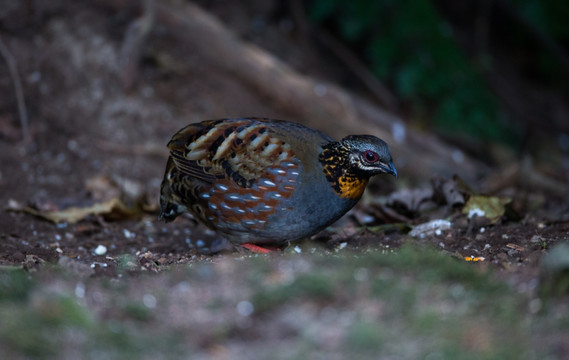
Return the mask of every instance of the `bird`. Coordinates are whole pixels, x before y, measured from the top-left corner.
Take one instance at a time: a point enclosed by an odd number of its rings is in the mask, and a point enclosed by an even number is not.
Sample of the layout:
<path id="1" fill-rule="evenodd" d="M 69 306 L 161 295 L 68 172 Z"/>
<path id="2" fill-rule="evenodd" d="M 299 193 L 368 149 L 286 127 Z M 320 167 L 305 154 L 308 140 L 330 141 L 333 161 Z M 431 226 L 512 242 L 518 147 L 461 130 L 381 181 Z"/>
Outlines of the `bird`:
<path id="1" fill-rule="evenodd" d="M 178 131 L 168 143 L 169 155 L 160 189 L 160 219 L 169 222 L 185 212 L 190 212 L 198 220 L 234 244 L 259 253 L 267 252 L 266 246 L 272 247 L 307 238 L 329 226 L 352 208 L 361 197 L 371 177 L 380 174 L 399 176 L 393 163 L 390 149 L 386 142 L 372 135 L 349 135 L 338 141 L 315 129 L 290 121 L 250 117 L 209 120 L 190 124 Z"/>

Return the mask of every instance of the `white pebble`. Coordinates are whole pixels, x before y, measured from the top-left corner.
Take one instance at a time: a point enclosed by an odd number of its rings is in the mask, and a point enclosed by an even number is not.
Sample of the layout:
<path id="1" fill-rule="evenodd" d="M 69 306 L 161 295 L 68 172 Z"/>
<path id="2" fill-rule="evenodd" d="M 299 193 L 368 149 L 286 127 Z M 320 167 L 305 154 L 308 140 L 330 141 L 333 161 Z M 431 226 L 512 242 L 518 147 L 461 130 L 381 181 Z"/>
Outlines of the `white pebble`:
<path id="1" fill-rule="evenodd" d="M 363 282 L 367 281 L 369 278 L 369 270 L 366 268 L 357 268 L 354 272 L 353 276 L 356 281 Z"/>
<path id="2" fill-rule="evenodd" d="M 252 303 L 244 300 L 239 302 L 236 307 L 238 314 L 242 316 L 249 316 L 253 313 L 254 309 L 254 307 Z"/>
<path id="3" fill-rule="evenodd" d="M 80 298 L 84 298 L 86 287 L 85 289 L 85 284 L 81 282 L 78 282 L 75 287 L 75 290 L 74 290 L 76 297 Z"/>
<path id="4" fill-rule="evenodd" d="M 155 297 L 151 294 L 144 294 L 142 300 L 143 303 L 147 308 L 152 309 L 156 307 L 157 301 Z"/>
<path id="5" fill-rule="evenodd" d="M 452 224 L 448 220 L 437 219 L 426 223 L 420 224 L 414 227 L 409 233 L 410 236 L 415 237 L 424 238 L 430 236 L 434 234 L 438 235 L 442 234 L 442 232 L 450 229 Z"/>
<path id="6" fill-rule="evenodd" d="M 97 255 L 105 255 L 107 252 L 107 247 L 103 245 L 98 245 L 94 252 Z"/>
<path id="7" fill-rule="evenodd" d="M 473 216 L 477 216 L 480 217 L 485 216 L 485 212 L 479 208 L 474 208 L 469 211 L 468 216 L 469 219 L 473 217 Z"/>

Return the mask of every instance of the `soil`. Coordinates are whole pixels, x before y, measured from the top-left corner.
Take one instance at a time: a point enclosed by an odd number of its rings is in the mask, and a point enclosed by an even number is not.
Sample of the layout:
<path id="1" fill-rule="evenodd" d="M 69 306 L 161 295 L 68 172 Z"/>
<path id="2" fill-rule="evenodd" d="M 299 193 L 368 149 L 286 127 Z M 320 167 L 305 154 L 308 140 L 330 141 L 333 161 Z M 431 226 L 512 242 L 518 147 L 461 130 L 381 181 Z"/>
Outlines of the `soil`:
<path id="1" fill-rule="evenodd" d="M 9 37 L 8 44 L 15 52 L 24 82 L 31 120 L 32 143 L 22 145 L 14 113 L 6 104 L 14 104 L 14 96 L 6 69 L 2 70 L 3 113 L 0 117 L 2 136 L 0 143 L 2 203 L 7 209 L 10 199 L 42 209 L 56 209 L 91 204 L 103 199 L 85 188 L 88 181 L 100 176 L 114 176 L 119 183 L 129 181 L 141 189 L 136 196 L 144 197 L 153 211 L 143 213 L 138 220 L 108 222 L 95 215 L 75 225 L 63 223 L 56 225 L 23 213 L 7 212 L 0 219 L 3 240 L 0 244 L 0 261 L 4 264 L 19 264 L 30 256 L 54 263 L 63 255 L 91 264 L 107 264 L 96 270 L 112 276 L 113 258 L 121 254 L 136 254 L 147 263 L 168 264 L 186 261 L 198 254 L 216 252 L 229 247 L 222 240 L 186 218 L 167 225 L 157 221 L 157 200 L 163 169 L 167 155 L 165 145 L 172 134 L 189 122 L 235 115 L 249 115 L 289 118 L 286 113 L 274 109 L 252 90 L 196 59 L 194 63 L 177 63 L 170 53 L 169 37 L 165 29 L 157 29 L 144 52 L 138 83 L 131 91 L 124 91 L 117 76 L 121 38 L 127 24 L 125 14 L 107 15 L 98 8 L 79 5 L 66 11 L 56 4 L 50 8 L 40 9 L 47 18 L 42 23 L 30 18 L 31 26 L 38 31 L 32 44 L 29 33 Z M 525 220 L 500 222 L 485 228 L 470 229 L 465 222 L 443 236 L 430 236 L 419 240 L 452 253 L 480 256 L 498 269 L 514 267 L 534 276 L 540 254 L 556 242 L 567 239 L 568 223 L 553 224 L 529 211 L 519 214 Z M 336 244 L 343 242 L 356 246 L 397 246 L 408 238 L 403 232 L 380 236 L 358 232 L 342 237 L 341 232 L 332 236 L 318 235 L 319 242 Z M 227 17 L 228 11 L 222 7 L 219 12 L 229 25 L 238 26 L 237 31 L 261 44 L 272 44 L 271 49 L 287 49 L 291 38 L 279 33 L 278 27 L 267 27 L 263 36 L 237 17 Z M 563 199 L 543 192 L 541 201 L 550 213 L 565 211 Z M 378 195 L 386 195 L 396 184 L 384 181 Z M 93 250 L 103 244 L 109 251 L 103 255 L 96 255 Z M 293 64 L 300 64 L 298 52 L 287 56 Z M 283 40 L 276 46 L 268 40 L 279 37 Z M 17 24 L 10 24 L 14 35 L 19 29 Z M 357 211 L 366 212 L 366 205 L 360 204 Z M 175 64 L 161 65 L 155 61 L 170 61 Z M 310 54 L 306 57 L 312 60 L 317 54 Z M 519 189 L 514 189 L 514 196 L 519 195 Z M 286 50 L 278 53 L 286 58 Z"/>

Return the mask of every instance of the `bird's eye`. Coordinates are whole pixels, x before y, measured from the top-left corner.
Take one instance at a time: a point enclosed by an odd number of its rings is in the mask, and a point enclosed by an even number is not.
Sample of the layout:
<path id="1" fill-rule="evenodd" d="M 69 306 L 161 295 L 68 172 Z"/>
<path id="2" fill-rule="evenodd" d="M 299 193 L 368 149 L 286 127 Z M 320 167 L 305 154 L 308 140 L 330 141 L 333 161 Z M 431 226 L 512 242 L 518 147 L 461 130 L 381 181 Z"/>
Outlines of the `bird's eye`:
<path id="1" fill-rule="evenodd" d="M 370 150 L 363 152 L 364 158 L 367 162 L 372 163 L 376 162 L 380 159 L 379 158 L 378 154 Z"/>

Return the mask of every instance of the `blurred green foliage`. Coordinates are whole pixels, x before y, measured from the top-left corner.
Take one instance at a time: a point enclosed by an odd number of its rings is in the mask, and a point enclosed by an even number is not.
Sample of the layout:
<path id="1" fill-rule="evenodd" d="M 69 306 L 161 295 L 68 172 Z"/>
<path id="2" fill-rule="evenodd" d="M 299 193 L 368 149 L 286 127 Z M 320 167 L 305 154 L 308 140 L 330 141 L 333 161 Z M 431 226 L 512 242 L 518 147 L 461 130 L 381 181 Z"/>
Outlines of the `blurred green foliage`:
<path id="1" fill-rule="evenodd" d="M 307 298 L 319 299 L 323 300 L 331 297 L 334 291 L 332 282 L 329 277 L 317 274 L 306 274 L 297 278 L 294 282 L 268 290 L 264 289 L 258 292 L 253 296 L 252 301 L 257 312 L 261 312 L 272 309 L 276 306 L 283 304 L 294 299 Z"/>
<path id="2" fill-rule="evenodd" d="M 510 0 L 511 5 L 518 11 L 519 15 L 545 37 L 561 46 L 565 45 L 565 52 L 569 43 L 569 27 L 566 22 L 569 17 L 569 2 L 565 1 L 549 0 L 540 1 L 536 0 Z M 559 65 L 559 61 L 552 55 L 550 51 L 541 51 L 533 49 L 528 49 L 526 37 L 521 36 L 520 31 L 511 33 L 510 37 L 518 48 L 526 48 L 526 52 L 534 50 L 531 54 L 534 58 L 535 64 L 537 74 L 530 74 L 534 76 L 537 75 L 541 80 L 551 84 L 560 89 L 565 93 L 569 93 L 569 83 L 566 76 L 561 76 L 564 72 Z"/>
<path id="3" fill-rule="evenodd" d="M 520 11 L 524 18 L 531 22 L 535 26 L 555 38 L 569 40 L 569 26 L 567 26 L 567 16 L 569 13 L 569 2 L 565 1 L 549 0 L 542 1 L 532 0 L 510 0 L 512 4 Z"/>
<path id="4" fill-rule="evenodd" d="M 307 251 L 316 245 L 308 241 L 302 254 L 284 252 L 265 256 L 219 256 L 209 260 L 177 265 L 159 273 L 128 272 L 114 279 L 95 277 L 79 280 L 66 268 L 46 267 L 31 274 L 22 270 L 0 271 L 0 359 L 49 359 L 70 358 L 93 359 L 176 359 L 216 357 L 215 348 L 248 358 L 273 359 L 341 358 L 460 359 L 555 359 L 554 353 L 546 345 L 550 339 L 561 339 L 568 325 L 567 306 L 552 306 L 537 314 L 536 299 L 499 279 L 484 264 L 468 262 L 437 250 L 408 244 L 392 251 L 347 249 L 335 251 Z M 155 307 L 144 306 L 143 295 L 149 291 L 160 295 Z M 253 305 L 251 315 L 239 314 L 239 301 L 248 301 Z M 77 295 L 78 280 L 85 291 Z"/>
<path id="5" fill-rule="evenodd" d="M 0 271 L 0 301 L 13 300 L 23 300 L 27 298 L 29 290 L 32 286 L 32 281 L 28 278 L 28 274 L 22 270 L 14 270 L 10 271 Z"/>
<path id="6" fill-rule="evenodd" d="M 455 41 L 452 29 L 429 0 L 355 0 L 351 1 L 331 0 L 312 0 L 308 6 L 309 17 L 316 23 L 329 28 L 362 56 L 374 74 L 391 87 L 399 98 L 411 107 L 413 117 L 421 119 L 431 119 L 437 130 L 444 133 L 462 132 L 480 139 L 495 140 L 515 144 L 521 136 L 521 129 L 516 129 L 501 111 L 497 99 L 484 83 L 479 71 L 484 66 L 491 66 L 491 59 L 475 62 L 469 59 Z M 514 5 L 538 27 L 548 30 L 554 35 L 567 37 L 568 29 L 565 18 L 560 18 L 555 8 L 560 2 L 551 1 L 515 0 Z M 565 2 L 561 7 L 569 7 L 569 2 Z M 513 42 L 518 34 L 511 34 Z"/>

